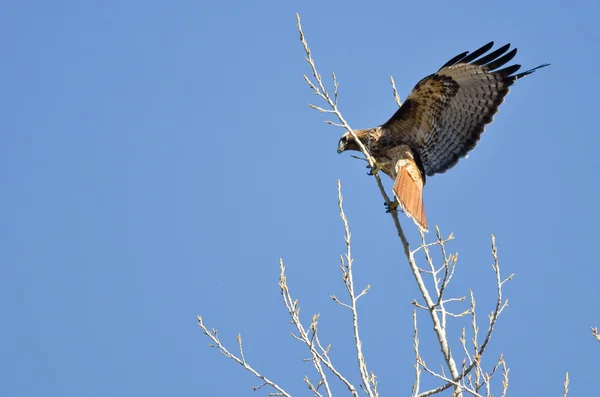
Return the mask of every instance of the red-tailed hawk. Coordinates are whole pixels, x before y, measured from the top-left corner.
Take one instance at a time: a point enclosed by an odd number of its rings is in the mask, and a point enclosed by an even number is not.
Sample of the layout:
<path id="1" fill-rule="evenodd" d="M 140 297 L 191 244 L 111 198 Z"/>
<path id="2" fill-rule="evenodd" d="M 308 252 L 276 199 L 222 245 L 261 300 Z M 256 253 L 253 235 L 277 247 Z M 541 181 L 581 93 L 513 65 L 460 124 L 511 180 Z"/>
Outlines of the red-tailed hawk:
<path id="1" fill-rule="evenodd" d="M 376 170 L 380 169 L 394 180 L 393 192 L 401 208 L 424 231 L 428 231 L 422 196 L 422 191 L 427 176 L 445 172 L 475 147 L 487 124 L 491 123 L 510 87 L 517 80 L 549 64 L 542 65 L 515 75 L 521 65 L 513 65 L 500 69 L 518 53 L 516 48 L 507 53 L 510 43 L 486 55 L 495 43 L 491 42 L 471 53 L 465 52 L 451 59 L 435 73 L 426 77 L 419 82 L 399 109 L 386 123 L 374 128 L 354 132 L 376 160 Z M 345 133 L 338 143 L 338 153 L 348 150 L 359 150 L 359 146 L 350 133 Z"/>

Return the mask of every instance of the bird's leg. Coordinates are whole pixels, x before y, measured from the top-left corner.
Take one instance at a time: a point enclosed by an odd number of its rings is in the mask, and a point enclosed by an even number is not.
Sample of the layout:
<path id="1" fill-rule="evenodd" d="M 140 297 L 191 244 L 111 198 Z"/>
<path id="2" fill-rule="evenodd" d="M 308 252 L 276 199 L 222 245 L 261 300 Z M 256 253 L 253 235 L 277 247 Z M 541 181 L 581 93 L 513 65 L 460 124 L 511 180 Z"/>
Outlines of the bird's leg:
<path id="1" fill-rule="evenodd" d="M 390 162 L 378 162 L 373 159 L 373 167 L 367 166 L 367 168 L 370 168 L 368 175 L 375 175 L 380 171 L 391 164 Z"/>
<path id="2" fill-rule="evenodd" d="M 388 203 L 384 203 L 384 205 L 386 208 L 386 213 L 389 213 L 394 210 L 398 210 L 399 205 L 399 201 L 394 196 L 394 201 L 392 202 L 388 205 Z M 401 208 L 400 211 L 402 211 Z"/>

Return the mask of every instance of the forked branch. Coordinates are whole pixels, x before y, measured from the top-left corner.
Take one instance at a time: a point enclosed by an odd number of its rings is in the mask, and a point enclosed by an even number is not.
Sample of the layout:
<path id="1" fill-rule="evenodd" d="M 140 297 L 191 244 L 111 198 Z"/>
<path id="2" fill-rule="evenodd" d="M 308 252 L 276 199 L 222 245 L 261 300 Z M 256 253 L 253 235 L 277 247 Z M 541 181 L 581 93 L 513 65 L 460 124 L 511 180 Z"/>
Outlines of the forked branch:
<path id="1" fill-rule="evenodd" d="M 205 334 L 212 340 L 214 344 L 209 345 L 217 350 L 226 357 L 231 359 L 244 367 L 245 369 L 253 374 L 263 382 L 261 385 L 253 387 L 253 390 L 258 390 L 265 386 L 269 386 L 276 390 L 276 392 L 269 394 L 273 396 L 280 396 L 291 397 L 291 395 L 278 385 L 260 373 L 247 363 L 243 353 L 242 339 L 240 334 L 237 338 L 240 352 L 239 357 L 229 351 L 221 342 L 218 336 L 218 331 L 215 329 L 209 330 L 204 324 L 201 316 L 197 316 L 198 324 Z"/>

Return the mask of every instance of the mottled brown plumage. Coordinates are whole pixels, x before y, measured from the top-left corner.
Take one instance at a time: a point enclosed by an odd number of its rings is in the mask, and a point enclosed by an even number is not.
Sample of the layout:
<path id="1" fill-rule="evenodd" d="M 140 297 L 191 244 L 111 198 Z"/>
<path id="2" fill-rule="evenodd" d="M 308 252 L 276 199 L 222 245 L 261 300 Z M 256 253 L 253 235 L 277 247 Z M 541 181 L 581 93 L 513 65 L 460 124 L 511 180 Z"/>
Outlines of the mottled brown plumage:
<path id="1" fill-rule="evenodd" d="M 411 217 L 422 230 L 428 230 L 422 199 L 422 191 L 427 176 L 445 172 L 475 147 L 487 124 L 491 123 L 510 87 L 516 80 L 548 65 L 544 64 L 516 75 L 521 66 L 513 65 L 499 69 L 510 61 L 518 53 L 516 48 L 507 53 L 510 43 L 484 56 L 494 46 L 491 42 L 471 53 L 465 52 L 451 59 L 435 73 L 424 78 L 415 87 L 402 105 L 389 121 L 375 128 L 353 131 L 380 164 L 382 171 L 391 177 L 395 182 L 393 190 L 401 208 Z M 351 134 L 347 133 L 339 140 L 338 152 L 360 149 Z"/>

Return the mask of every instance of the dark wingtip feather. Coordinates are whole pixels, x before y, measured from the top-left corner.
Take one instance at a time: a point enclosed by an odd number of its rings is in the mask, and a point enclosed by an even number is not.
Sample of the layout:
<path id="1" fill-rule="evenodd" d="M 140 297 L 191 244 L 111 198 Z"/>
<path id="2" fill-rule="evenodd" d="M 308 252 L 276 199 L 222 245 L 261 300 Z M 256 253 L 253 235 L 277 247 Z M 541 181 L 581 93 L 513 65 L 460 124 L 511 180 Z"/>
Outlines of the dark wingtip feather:
<path id="1" fill-rule="evenodd" d="M 440 70 L 446 67 L 451 66 L 462 60 L 463 58 L 467 56 L 469 52 L 467 51 L 464 52 L 454 57 L 444 64 L 440 69 Z"/>
<path id="2" fill-rule="evenodd" d="M 473 52 L 463 59 L 460 60 L 461 63 L 468 63 L 474 60 L 485 53 L 493 47 L 494 43 L 494 41 L 492 41 L 478 49 Z"/>
<path id="3" fill-rule="evenodd" d="M 485 67 L 488 70 L 492 71 L 504 65 L 514 58 L 515 57 L 517 53 L 517 49 L 515 47 L 514 49 L 501 57 L 491 62 L 486 64 Z"/>
<path id="4" fill-rule="evenodd" d="M 521 64 L 515 64 L 502 69 L 498 70 L 492 73 L 499 75 L 504 78 L 511 77 L 515 77 L 513 76 L 509 76 L 516 72 L 521 68 Z"/>
<path id="5" fill-rule="evenodd" d="M 440 69 L 440 70 L 446 67 L 452 66 L 460 62 L 463 63 L 467 63 L 480 56 L 489 50 L 494 45 L 494 41 L 491 41 L 480 48 L 471 53 L 470 54 L 468 50 L 454 57 L 444 64 Z"/>
<path id="6" fill-rule="evenodd" d="M 509 43 L 505 45 L 496 50 L 489 54 L 471 63 L 474 65 L 480 66 L 488 63 L 494 60 L 503 54 L 509 49 L 511 44 Z"/>
<path id="7" fill-rule="evenodd" d="M 528 75 L 531 74 L 537 70 L 551 65 L 548 63 L 545 64 L 543 64 L 531 69 L 521 73 L 514 76 L 516 80 L 517 79 L 518 79 Z"/>

